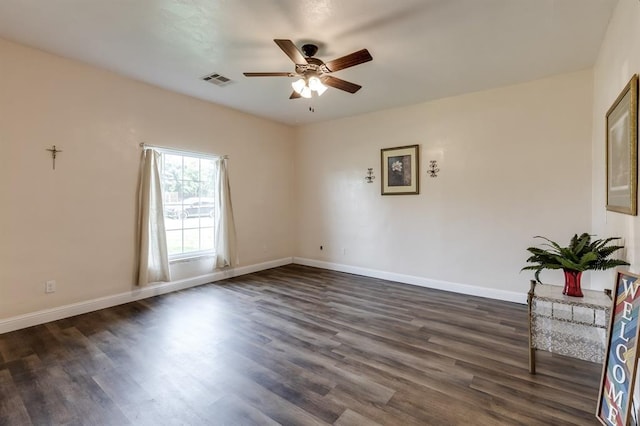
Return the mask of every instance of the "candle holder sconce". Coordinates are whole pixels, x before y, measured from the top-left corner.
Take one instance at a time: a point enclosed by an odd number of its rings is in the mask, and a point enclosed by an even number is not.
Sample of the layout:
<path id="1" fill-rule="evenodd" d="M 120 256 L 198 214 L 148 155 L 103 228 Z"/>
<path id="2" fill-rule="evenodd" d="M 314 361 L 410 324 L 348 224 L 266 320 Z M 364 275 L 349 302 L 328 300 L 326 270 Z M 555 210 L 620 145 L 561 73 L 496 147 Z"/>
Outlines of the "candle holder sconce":
<path id="1" fill-rule="evenodd" d="M 437 166 L 437 161 L 435 160 L 431 160 L 429 166 L 427 170 L 429 176 L 433 178 L 437 177 L 440 170 Z"/>
<path id="2" fill-rule="evenodd" d="M 372 183 L 372 182 L 375 178 L 375 176 L 373 174 L 373 168 L 368 168 L 367 174 L 365 177 L 366 184 L 367 183 Z"/>

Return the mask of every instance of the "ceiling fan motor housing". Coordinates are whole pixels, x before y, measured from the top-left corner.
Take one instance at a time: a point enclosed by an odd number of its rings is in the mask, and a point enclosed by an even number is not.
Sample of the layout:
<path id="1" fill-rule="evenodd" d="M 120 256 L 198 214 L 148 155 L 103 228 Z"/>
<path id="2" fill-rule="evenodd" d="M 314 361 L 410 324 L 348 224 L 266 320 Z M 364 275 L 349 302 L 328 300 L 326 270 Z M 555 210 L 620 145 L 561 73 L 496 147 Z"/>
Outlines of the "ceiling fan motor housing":
<path id="1" fill-rule="evenodd" d="M 304 44 L 301 49 L 304 55 L 309 58 L 314 56 L 317 52 L 319 47 L 313 44 Z"/>
<path id="2" fill-rule="evenodd" d="M 319 76 L 323 74 L 328 72 L 328 71 L 321 60 L 314 58 L 307 58 L 308 62 L 307 64 L 296 64 L 296 73 L 301 75 L 314 74 Z"/>

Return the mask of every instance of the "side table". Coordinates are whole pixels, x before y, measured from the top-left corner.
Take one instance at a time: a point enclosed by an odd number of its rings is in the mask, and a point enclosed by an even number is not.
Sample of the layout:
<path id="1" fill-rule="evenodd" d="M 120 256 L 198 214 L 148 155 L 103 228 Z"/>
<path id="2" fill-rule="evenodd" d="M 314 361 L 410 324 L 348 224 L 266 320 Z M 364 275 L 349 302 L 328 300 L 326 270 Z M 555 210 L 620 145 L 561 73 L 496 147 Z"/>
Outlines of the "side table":
<path id="1" fill-rule="evenodd" d="M 601 291 L 583 290 L 584 298 L 566 296 L 562 294 L 563 286 L 539 284 L 532 280 L 530 290 L 528 294 L 529 330 L 529 372 L 535 375 L 535 350 L 543 350 L 593 362 L 602 363 L 605 355 L 607 332 L 612 302 L 610 290 Z"/>

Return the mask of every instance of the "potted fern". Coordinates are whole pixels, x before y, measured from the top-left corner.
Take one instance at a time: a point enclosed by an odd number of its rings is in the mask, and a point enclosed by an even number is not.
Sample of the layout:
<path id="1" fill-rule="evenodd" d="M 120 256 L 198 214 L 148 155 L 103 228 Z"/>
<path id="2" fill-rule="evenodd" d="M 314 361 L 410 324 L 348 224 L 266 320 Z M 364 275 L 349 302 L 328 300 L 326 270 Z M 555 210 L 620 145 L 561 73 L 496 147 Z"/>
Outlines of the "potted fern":
<path id="1" fill-rule="evenodd" d="M 625 246 L 611 245 L 612 241 L 620 239 L 617 237 L 592 240 L 590 234 L 584 233 L 579 236 L 575 233 L 567 247 L 562 247 L 555 242 L 545 237 L 539 236 L 533 237 L 545 240 L 541 247 L 531 247 L 527 248 L 531 255 L 526 261 L 532 265 L 525 266 L 521 270 L 534 270 L 536 280 L 540 283 L 539 274 L 543 269 L 562 269 L 564 273 L 565 283 L 563 294 L 570 296 L 583 297 L 581 289 L 581 274 L 587 270 L 604 270 L 624 265 L 630 265 L 626 261 L 609 258 L 613 253 Z"/>

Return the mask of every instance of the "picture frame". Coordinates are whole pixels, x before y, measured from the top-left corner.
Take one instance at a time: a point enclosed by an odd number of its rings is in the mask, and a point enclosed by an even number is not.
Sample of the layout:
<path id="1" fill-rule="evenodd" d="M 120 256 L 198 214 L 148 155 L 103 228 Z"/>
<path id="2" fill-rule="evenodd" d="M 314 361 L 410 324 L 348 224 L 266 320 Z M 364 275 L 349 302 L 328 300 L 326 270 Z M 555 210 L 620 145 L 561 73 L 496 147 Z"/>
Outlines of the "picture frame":
<path id="1" fill-rule="evenodd" d="M 381 168 L 382 172 L 381 187 L 381 195 L 396 195 L 419 194 L 419 145 L 405 146 L 381 149 Z"/>
<path id="2" fill-rule="evenodd" d="M 636 216 L 637 214 L 637 155 L 638 137 L 637 133 L 638 119 L 638 76 L 636 73 L 631 79 L 607 112 L 606 117 L 606 210 Z"/>
<path id="3" fill-rule="evenodd" d="M 639 404 L 635 389 L 637 371 L 639 326 L 640 308 L 640 276 L 627 272 L 618 272 L 612 299 L 612 308 L 600 386 L 596 416 L 603 425 L 614 426 L 622 426 L 637 425 L 637 419 Z"/>

